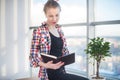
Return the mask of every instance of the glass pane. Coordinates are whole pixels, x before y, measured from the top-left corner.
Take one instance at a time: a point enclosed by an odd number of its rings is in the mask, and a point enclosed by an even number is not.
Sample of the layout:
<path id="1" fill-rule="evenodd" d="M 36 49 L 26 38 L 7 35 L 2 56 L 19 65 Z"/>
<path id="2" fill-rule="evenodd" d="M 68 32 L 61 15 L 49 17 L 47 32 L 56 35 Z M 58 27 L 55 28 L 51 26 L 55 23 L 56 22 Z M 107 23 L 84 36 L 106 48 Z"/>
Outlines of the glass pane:
<path id="1" fill-rule="evenodd" d="M 74 73 L 83 74 L 81 75 L 86 75 L 86 69 L 87 71 L 86 67 L 87 69 L 86 64 L 86 53 L 85 55 L 84 50 L 86 46 L 86 27 L 85 26 L 81 26 L 75 27 L 77 26 L 73 26 L 69 27 L 63 27 L 63 30 L 65 35 L 67 39 L 65 40 L 67 40 L 68 48 L 70 52 L 75 52 L 75 61 L 77 61 L 73 64 L 66 66 L 67 71 L 69 71 Z"/>
<path id="2" fill-rule="evenodd" d="M 45 3 L 47 0 L 31 0 L 31 26 L 37 26 L 41 25 L 41 23 L 45 21 L 45 16 L 43 11 L 43 7 Z"/>
<path id="3" fill-rule="evenodd" d="M 113 20 L 120 20 L 120 14 L 119 16 L 120 12 L 120 9 L 119 11 L 120 5 L 120 0 L 96 0 L 95 3 L 95 19 L 96 21 L 100 21 Z"/>
<path id="4" fill-rule="evenodd" d="M 70 1 L 66 0 L 59 0 L 59 1 L 61 5 L 61 9 L 62 7 L 60 22 L 61 24 L 74 23 L 86 22 L 86 0 L 68 0 Z"/>
<path id="5" fill-rule="evenodd" d="M 106 40 L 110 42 L 111 42 L 111 49 L 110 50 L 112 54 L 112 57 L 107 57 L 106 60 L 101 63 L 101 65 L 100 72 L 104 75 L 112 78 L 116 80 L 116 79 L 120 79 L 119 75 L 120 77 L 120 25 L 107 25 L 105 26 L 96 26 L 96 36 L 104 37 L 105 39 Z"/>

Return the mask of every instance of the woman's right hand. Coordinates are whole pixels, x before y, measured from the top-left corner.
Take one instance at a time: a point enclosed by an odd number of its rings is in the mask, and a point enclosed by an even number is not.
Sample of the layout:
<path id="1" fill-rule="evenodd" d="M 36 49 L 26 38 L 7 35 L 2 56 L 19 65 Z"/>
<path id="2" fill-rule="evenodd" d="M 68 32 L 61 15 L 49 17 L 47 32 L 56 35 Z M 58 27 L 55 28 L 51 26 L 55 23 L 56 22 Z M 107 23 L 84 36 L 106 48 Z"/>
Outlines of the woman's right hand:
<path id="1" fill-rule="evenodd" d="M 65 62 L 61 62 L 61 61 L 57 63 L 54 64 L 53 61 L 48 61 L 50 62 L 45 63 L 44 67 L 48 69 L 54 69 L 54 70 L 58 69 L 65 64 L 63 63 Z"/>

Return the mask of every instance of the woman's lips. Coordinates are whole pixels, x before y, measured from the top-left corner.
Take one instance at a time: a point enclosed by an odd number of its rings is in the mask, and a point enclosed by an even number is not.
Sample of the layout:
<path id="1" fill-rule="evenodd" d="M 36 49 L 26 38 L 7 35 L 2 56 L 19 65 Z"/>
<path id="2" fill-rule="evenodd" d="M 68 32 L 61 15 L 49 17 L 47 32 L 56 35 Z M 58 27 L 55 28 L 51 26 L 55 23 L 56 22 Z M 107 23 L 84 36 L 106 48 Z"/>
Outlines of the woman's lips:
<path id="1" fill-rule="evenodd" d="M 52 22 L 52 24 L 56 24 L 56 22 Z"/>

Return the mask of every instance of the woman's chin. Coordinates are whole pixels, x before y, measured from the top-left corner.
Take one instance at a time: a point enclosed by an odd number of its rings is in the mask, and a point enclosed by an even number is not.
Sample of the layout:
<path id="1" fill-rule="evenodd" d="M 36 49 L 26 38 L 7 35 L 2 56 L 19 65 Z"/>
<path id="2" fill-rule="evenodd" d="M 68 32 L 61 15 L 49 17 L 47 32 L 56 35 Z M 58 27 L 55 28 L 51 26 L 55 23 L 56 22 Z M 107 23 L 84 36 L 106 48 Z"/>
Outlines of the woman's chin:
<path id="1" fill-rule="evenodd" d="M 55 26 L 57 24 L 51 24 L 51 26 Z"/>

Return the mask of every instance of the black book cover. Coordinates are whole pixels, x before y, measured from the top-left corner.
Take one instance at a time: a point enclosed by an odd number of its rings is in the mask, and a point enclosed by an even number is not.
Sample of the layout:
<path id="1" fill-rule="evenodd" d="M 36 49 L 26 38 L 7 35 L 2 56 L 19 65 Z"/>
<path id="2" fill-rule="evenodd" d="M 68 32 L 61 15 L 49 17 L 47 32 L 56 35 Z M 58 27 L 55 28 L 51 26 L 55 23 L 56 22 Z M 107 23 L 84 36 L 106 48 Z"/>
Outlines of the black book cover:
<path id="1" fill-rule="evenodd" d="M 67 55 L 61 57 L 57 57 L 52 55 L 41 53 L 41 56 L 44 62 L 47 63 L 49 61 L 53 61 L 53 63 L 56 63 L 60 61 L 64 62 L 64 66 L 65 65 L 71 64 L 75 62 L 75 53 L 71 53 Z"/>

